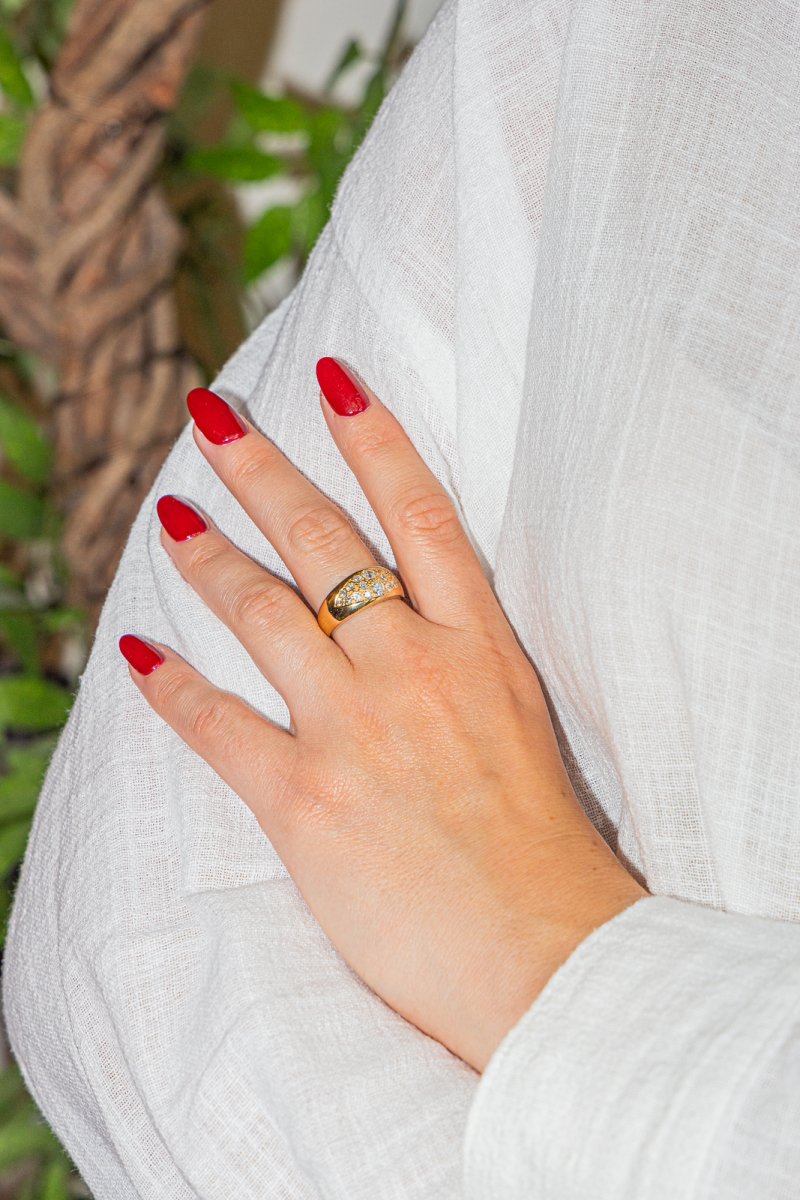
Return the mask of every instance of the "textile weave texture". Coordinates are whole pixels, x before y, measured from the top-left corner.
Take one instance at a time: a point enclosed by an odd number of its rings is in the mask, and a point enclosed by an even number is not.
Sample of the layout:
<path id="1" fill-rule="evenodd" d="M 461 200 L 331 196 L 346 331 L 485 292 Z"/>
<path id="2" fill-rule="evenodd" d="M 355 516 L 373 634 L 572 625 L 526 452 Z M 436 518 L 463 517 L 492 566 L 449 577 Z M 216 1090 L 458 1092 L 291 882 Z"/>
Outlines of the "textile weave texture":
<path id="1" fill-rule="evenodd" d="M 381 562 L 396 567 L 387 539 L 331 440 L 320 409 L 313 364 L 323 355 L 338 355 L 376 389 L 452 496 L 505 612 L 545 686 L 571 781 L 593 823 L 652 893 L 583 942 L 499 1047 L 482 1076 L 391 1010 L 340 960 L 247 807 L 151 710 L 130 680 L 116 640 L 125 631 L 167 642 L 207 676 L 288 728 L 288 709 L 233 636 L 182 580 L 160 545 L 155 499 L 166 491 L 200 502 L 231 540 L 283 580 L 290 574 L 183 432 L 136 518 L 74 704 L 47 775 L 12 912 L 3 1001 L 11 1038 L 31 1090 L 98 1200 L 796 1200 L 800 1193 L 800 402 L 800 7 L 792 0 L 445 0 L 340 184 L 330 219 L 294 292 L 248 338 L 213 383 L 350 516 Z"/>

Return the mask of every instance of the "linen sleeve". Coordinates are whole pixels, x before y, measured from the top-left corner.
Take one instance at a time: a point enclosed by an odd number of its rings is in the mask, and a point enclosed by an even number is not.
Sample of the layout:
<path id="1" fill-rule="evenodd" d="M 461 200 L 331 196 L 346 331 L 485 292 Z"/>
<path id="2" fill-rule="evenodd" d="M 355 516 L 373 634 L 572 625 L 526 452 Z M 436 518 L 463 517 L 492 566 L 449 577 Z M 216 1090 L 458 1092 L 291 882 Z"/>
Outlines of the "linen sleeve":
<path id="1" fill-rule="evenodd" d="M 465 1140 L 465 1195 L 467 1199 L 606 1200 L 792 1200 L 800 1194 L 800 929 L 793 923 L 722 912 L 668 897 L 646 897 L 601 928 L 581 944 L 499 1046 L 483 1074 L 470 1111 Z"/>
<path id="2" fill-rule="evenodd" d="M 292 585 L 287 567 L 198 453 L 188 423 L 141 506 L 106 601 L 80 688 L 42 790 L 14 904 L 4 966 L 4 1010 L 12 1046 L 34 1098 L 75 1162 L 96 1200 L 314 1200 L 444 1200 L 460 1193 L 460 1149 L 466 1110 L 477 1077 L 469 1067 L 396 1014 L 348 968 L 311 915 L 291 878 L 247 807 L 151 710 L 132 683 L 116 642 L 127 631 L 173 646 L 215 685 L 242 696 L 267 718 L 288 728 L 287 707 L 235 638 L 182 579 L 161 547 L 155 500 L 168 491 L 196 502 L 247 555 Z M 396 414 L 425 459 L 460 506 L 454 430 L 452 348 L 445 335 L 452 288 L 453 189 L 449 97 L 454 5 L 446 4 L 418 47 L 341 182 L 331 217 L 293 294 L 263 321 L 211 384 L 254 422 L 320 490 L 343 508 L 380 562 L 395 565 L 387 537 L 331 438 L 322 413 L 314 367 L 320 355 L 339 355 L 369 383 Z M 497 515 L 502 497 L 486 489 L 464 520 Z"/>

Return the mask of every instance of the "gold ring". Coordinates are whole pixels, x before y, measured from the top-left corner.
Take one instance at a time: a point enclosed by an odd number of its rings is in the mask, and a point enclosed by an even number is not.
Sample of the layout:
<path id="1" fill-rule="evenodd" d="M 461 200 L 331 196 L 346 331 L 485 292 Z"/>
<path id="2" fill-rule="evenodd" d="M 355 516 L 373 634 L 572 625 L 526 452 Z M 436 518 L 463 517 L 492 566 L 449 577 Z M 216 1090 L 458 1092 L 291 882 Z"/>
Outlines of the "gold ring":
<path id="1" fill-rule="evenodd" d="M 387 568 L 374 564 L 347 576 L 331 590 L 321 605 L 316 619 L 324 632 L 330 637 L 336 628 L 365 607 L 393 598 L 401 598 L 405 596 L 403 585 L 397 577 Z"/>

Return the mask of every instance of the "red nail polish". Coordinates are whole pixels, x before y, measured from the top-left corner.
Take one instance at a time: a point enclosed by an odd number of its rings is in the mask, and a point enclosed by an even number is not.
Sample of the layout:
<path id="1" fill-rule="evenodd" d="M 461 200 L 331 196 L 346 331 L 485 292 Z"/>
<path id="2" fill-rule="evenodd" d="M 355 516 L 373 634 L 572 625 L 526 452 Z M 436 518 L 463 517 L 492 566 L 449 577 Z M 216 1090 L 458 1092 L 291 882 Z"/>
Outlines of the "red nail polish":
<path id="1" fill-rule="evenodd" d="M 175 540 L 182 542 L 197 536 L 208 530 L 207 524 L 200 514 L 190 505 L 170 493 L 159 498 L 156 508 L 159 518 L 168 535 Z"/>
<path id="2" fill-rule="evenodd" d="M 217 394 L 203 387 L 196 387 L 189 392 L 186 402 L 192 417 L 200 430 L 213 444 L 226 444 L 243 436 L 249 431 L 231 406 Z"/>
<path id="3" fill-rule="evenodd" d="M 131 634 L 125 634 L 119 640 L 119 648 L 126 660 L 141 674 L 148 675 L 165 661 L 164 656 L 147 642 Z"/>
<path id="4" fill-rule="evenodd" d="M 323 357 L 316 363 L 316 373 L 319 385 L 326 399 L 335 412 L 340 415 L 354 415 L 363 411 L 369 406 L 370 402 L 364 392 L 338 362 L 333 357 Z"/>

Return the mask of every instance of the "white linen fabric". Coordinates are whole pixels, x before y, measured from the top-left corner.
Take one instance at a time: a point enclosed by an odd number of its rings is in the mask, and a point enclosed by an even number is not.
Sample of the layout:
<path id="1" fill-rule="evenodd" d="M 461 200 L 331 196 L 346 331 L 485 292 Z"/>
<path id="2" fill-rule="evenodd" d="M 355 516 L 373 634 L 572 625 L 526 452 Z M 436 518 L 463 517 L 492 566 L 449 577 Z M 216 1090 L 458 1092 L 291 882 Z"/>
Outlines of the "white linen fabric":
<path id="1" fill-rule="evenodd" d="M 70 718 L 46 778 L 13 910 L 3 992 L 8 1029 L 29 1086 L 99 1200 L 312 1200 L 578 1200 L 788 1200 L 800 1196 L 800 544 L 800 7 L 786 0 L 446 0 L 342 181 L 329 222 L 296 289 L 231 358 L 215 384 L 351 516 L 382 562 L 395 566 L 388 541 L 330 438 L 319 407 L 314 362 L 338 354 L 379 392 L 455 499 L 498 597 L 546 687 L 569 775 L 592 821 L 652 893 L 584 941 L 502 1043 L 482 1076 L 394 1013 L 337 956 L 246 806 L 152 712 L 130 681 L 116 641 L 126 630 L 168 642 L 212 679 L 288 727 L 287 708 L 232 636 L 180 578 L 160 546 L 154 499 L 168 490 L 198 501 L 239 546 L 285 580 L 289 572 L 210 470 L 184 430 L 134 524 Z"/>

